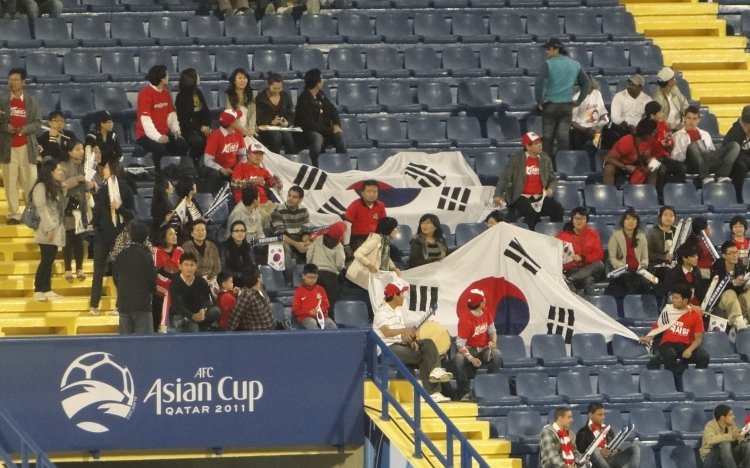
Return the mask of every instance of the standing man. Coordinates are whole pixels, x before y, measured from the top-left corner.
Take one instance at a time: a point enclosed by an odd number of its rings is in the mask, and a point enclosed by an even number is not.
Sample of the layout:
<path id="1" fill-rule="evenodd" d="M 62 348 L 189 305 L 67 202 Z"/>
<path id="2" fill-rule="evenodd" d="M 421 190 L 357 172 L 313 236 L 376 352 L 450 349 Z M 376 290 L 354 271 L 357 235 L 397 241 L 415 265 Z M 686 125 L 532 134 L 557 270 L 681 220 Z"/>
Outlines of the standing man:
<path id="1" fill-rule="evenodd" d="M 652 97 L 654 101 L 660 103 L 665 115 L 665 121 L 673 132 L 682 128 L 684 113 L 689 105 L 687 100 L 676 85 L 675 71 L 668 67 L 664 67 L 657 73 L 657 84 L 658 88 Z"/>
<path id="2" fill-rule="evenodd" d="M 551 159 L 542 149 L 542 139 L 532 131 L 522 135 L 521 141 L 525 150 L 512 156 L 498 181 L 493 201 L 496 206 L 500 206 L 504 202 L 518 214 L 523 217 L 530 230 L 534 229 L 541 216 L 549 216 L 553 222 L 563 222 L 564 210 L 560 203 L 553 198 L 557 184 Z"/>
<path id="3" fill-rule="evenodd" d="M 470 380 L 475 377 L 477 369 L 484 367 L 488 369 L 488 373 L 498 373 L 502 365 L 502 354 L 497 348 L 497 335 L 492 314 L 485 310 L 486 302 L 484 292 L 479 289 L 471 289 L 467 301 L 468 311 L 459 311 L 456 342 L 458 352 L 454 358 L 454 363 L 456 367 L 457 392 L 462 401 L 472 401 L 469 391 L 470 385 Z"/>
<path id="4" fill-rule="evenodd" d="M 579 62 L 568 57 L 568 53 L 561 41 L 556 38 L 551 38 L 542 46 L 546 49 L 547 59 L 536 76 L 535 89 L 535 96 L 538 106 L 542 113 L 543 137 L 543 149 L 549 155 L 554 154 L 553 145 L 556 140 L 558 150 L 569 150 L 569 134 L 571 127 L 573 107 L 578 106 L 588 96 L 591 83 Z M 579 93 L 575 103 L 573 102 L 574 84 L 578 85 Z"/>
<path id="5" fill-rule="evenodd" d="M 704 468 L 736 468 L 740 466 L 746 467 L 750 466 L 750 446 L 741 432 L 740 428 L 735 423 L 735 415 L 729 406 L 722 404 L 713 409 L 714 419 L 707 422 L 703 430 L 702 443 L 699 452 Z"/>
<path id="6" fill-rule="evenodd" d="M 408 286 L 402 287 L 392 282 L 386 285 L 384 289 L 384 301 L 374 313 L 373 329 L 400 361 L 408 366 L 417 366 L 424 387 L 436 403 L 446 402 L 451 400 L 441 393 L 439 383 L 451 381 L 452 375 L 439 366 L 440 357 L 433 341 L 429 339 L 418 340 L 416 336 L 416 330 L 405 325 L 404 319 L 400 308 L 404 302 L 404 292 L 409 290 Z"/>
<path id="7" fill-rule="evenodd" d="M 310 69 L 304 75 L 305 88 L 298 97 L 295 113 L 295 124 L 302 129 L 309 145 L 309 153 L 313 166 L 318 166 L 318 156 L 329 146 L 334 146 L 337 153 L 347 153 L 346 141 L 343 133 L 339 116 L 337 109 L 323 93 L 323 83 L 321 71 L 317 69 Z"/>
<path id="8" fill-rule="evenodd" d="M 156 171 L 160 172 L 160 159 L 169 154 L 182 156 L 187 154 L 188 144 L 181 134 L 179 123 L 171 95 L 167 87 L 169 80 L 166 65 L 155 65 L 147 72 L 146 79 L 149 83 L 138 93 L 137 104 L 137 114 L 135 136 L 138 144 L 148 152 L 151 152 Z"/>
<path id="9" fill-rule="evenodd" d="M 572 412 L 569 407 L 557 407 L 554 412 L 554 422 L 543 427 L 540 436 L 540 448 L 541 468 L 576 468 L 576 461 L 580 459 L 581 455 L 576 448 L 574 435 L 570 429 L 573 421 Z"/>
<path id="10" fill-rule="evenodd" d="M 15 225 L 20 223 L 19 201 L 18 190 L 22 189 L 26 195 L 28 204 L 28 197 L 37 178 L 36 162 L 42 161 L 38 151 L 39 146 L 36 135 L 41 128 L 41 111 L 37 100 L 33 96 L 24 94 L 26 70 L 21 68 L 12 68 L 8 74 L 8 87 L 9 93 L 0 96 L 0 163 L 8 204 L 9 211 L 6 222 L 10 225 Z"/>
<path id="11" fill-rule="evenodd" d="M 591 460 L 596 468 L 637 468 L 640 463 L 640 447 L 636 445 L 632 445 L 616 452 L 609 450 L 608 445 L 612 440 L 614 435 L 611 430 L 599 446 L 599 449 L 594 451 Z M 605 426 L 605 409 L 601 403 L 595 402 L 588 405 L 588 414 L 589 422 L 576 433 L 576 446 L 579 452 L 584 453 L 590 445 L 599 435 Z"/>
<path id="12" fill-rule="evenodd" d="M 149 229 L 141 223 L 134 223 L 130 229 L 132 243 L 115 258 L 112 274 L 113 280 L 118 290 L 117 301 L 121 335 L 140 334 L 153 334 L 154 330 L 152 314 L 151 295 L 156 289 L 157 272 L 154 263 L 154 256 L 145 243 L 148 237 Z"/>
<path id="13" fill-rule="evenodd" d="M 725 135 L 723 140 L 722 147 L 727 147 L 731 142 L 735 142 L 740 146 L 740 151 L 735 162 L 730 175 L 734 185 L 738 202 L 743 204 L 743 187 L 744 179 L 750 167 L 750 105 L 744 106 L 740 117 L 730 128 Z"/>

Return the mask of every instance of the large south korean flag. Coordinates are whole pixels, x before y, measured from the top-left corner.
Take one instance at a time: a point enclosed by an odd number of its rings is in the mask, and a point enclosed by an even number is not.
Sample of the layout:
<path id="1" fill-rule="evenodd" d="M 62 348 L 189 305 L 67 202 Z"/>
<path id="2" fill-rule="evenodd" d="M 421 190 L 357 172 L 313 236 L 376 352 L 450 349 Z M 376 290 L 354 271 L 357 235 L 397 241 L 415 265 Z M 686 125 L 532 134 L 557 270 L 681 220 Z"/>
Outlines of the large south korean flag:
<path id="1" fill-rule="evenodd" d="M 569 290 L 562 277 L 562 243 L 555 238 L 533 232 L 505 223 L 501 223 L 489 229 L 441 261 L 401 272 L 401 281 L 409 284 L 410 290 L 404 305 L 413 314 L 424 314 L 433 303 L 438 305 L 436 319 L 455 335 L 457 324 L 457 311 L 467 310 L 466 299 L 471 289 L 478 288 L 484 290 L 489 310 L 494 311 L 495 325 L 499 334 L 520 335 L 528 345 L 535 334 L 560 334 L 569 345 L 574 333 L 602 333 L 608 342 L 615 333 L 637 340 L 633 332 Z M 382 292 L 386 283 L 394 278 L 392 272 L 370 274 L 370 298 L 375 308 L 383 302 Z"/>

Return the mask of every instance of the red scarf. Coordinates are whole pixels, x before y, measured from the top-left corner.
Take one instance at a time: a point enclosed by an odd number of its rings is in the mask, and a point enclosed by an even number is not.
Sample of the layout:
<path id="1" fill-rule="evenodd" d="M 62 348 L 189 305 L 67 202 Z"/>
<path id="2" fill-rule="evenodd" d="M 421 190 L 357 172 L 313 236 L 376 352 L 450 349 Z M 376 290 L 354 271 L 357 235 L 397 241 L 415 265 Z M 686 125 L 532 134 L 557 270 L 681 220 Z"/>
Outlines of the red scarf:
<path id="1" fill-rule="evenodd" d="M 561 448 L 561 454 L 563 459 L 566 464 L 575 464 L 574 448 L 573 444 L 569 436 L 569 430 L 560 428 L 557 424 L 553 424 L 553 428 L 555 429 L 558 436 L 560 440 Z"/>
<path id="2" fill-rule="evenodd" d="M 589 421 L 589 427 L 592 432 L 594 436 L 594 438 L 598 437 L 600 433 L 603 428 L 602 426 L 594 424 L 593 422 Z M 599 444 L 599 448 L 605 448 L 607 442 L 605 437 Z"/>

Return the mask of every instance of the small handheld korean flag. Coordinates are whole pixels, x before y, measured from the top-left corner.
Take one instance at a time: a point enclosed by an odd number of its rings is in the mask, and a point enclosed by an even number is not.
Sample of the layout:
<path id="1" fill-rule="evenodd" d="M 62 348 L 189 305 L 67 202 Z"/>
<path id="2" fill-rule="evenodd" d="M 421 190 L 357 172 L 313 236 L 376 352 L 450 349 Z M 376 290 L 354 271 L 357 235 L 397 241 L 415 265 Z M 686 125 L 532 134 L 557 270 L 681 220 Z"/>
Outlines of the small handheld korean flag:
<path id="1" fill-rule="evenodd" d="M 572 243 L 563 241 L 563 251 L 562 260 L 563 264 L 573 261 L 575 254 L 574 247 Z"/>
<path id="2" fill-rule="evenodd" d="M 285 271 L 285 261 L 284 248 L 282 243 L 277 242 L 275 243 L 269 244 L 268 251 L 268 265 L 275 270 L 280 271 Z"/>
<path id="3" fill-rule="evenodd" d="M 728 320 L 711 314 L 709 316 L 709 325 L 708 330 L 711 331 L 726 332 L 728 324 Z"/>

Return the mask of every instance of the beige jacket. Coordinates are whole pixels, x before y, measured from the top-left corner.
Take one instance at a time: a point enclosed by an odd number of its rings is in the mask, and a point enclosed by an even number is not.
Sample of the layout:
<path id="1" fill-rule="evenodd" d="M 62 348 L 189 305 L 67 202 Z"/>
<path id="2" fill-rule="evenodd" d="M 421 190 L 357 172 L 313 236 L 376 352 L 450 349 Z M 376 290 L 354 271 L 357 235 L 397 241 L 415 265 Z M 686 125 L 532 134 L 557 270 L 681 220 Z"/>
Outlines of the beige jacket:
<path id="1" fill-rule="evenodd" d="M 714 445 L 724 442 L 730 442 L 734 440 L 732 436 L 732 431 L 738 429 L 736 425 L 728 426 L 728 432 L 723 432 L 720 428 L 716 419 L 713 418 L 707 422 L 704 428 L 702 438 L 702 443 L 699 452 L 701 459 L 704 459 L 710 452 Z"/>
<path id="2" fill-rule="evenodd" d="M 673 130 L 681 124 L 683 119 L 685 110 L 689 105 L 688 101 L 676 86 L 674 86 L 668 96 L 663 93 L 661 88 L 657 89 L 657 90 L 652 97 L 652 99 L 660 104 L 670 128 Z M 670 98 L 679 108 L 679 122 L 674 122 L 668 121 L 671 109 L 670 108 Z"/>
<path id="3" fill-rule="evenodd" d="M 55 245 L 59 247 L 63 246 L 65 242 L 65 236 L 63 220 L 63 210 L 67 200 L 64 196 L 59 200 L 47 200 L 44 183 L 37 183 L 32 191 L 32 200 L 35 206 L 40 219 L 40 223 L 35 235 L 35 243 L 42 244 Z M 52 240 L 47 236 L 51 230 L 53 233 Z"/>
<path id="4" fill-rule="evenodd" d="M 346 275 L 347 278 L 362 288 L 367 290 L 369 286 L 369 265 L 373 264 L 380 270 L 392 271 L 397 267 L 389 257 L 387 268 L 384 268 L 380 265 L 382 253 L 382 247 L 381 236 L 375 233 L 371 233 L 366 240 L 354 253 L 354 260 L 348 269 Z"/>
<path id="5" fill-rule="evenodd" d="M 608 243 L 608 249 L 609 262 L 613 269 L 616 269 L 626 265 L 626 256 L 627 248 L 624 235 L 622 229 L 614 231 Z M 648 250 L 648 243 L 645 235 L 641 229 L 636 236 L 637 244 L 635 251 L 639 264 L 640 268 L 647 268 L 649 263 Z"/>

